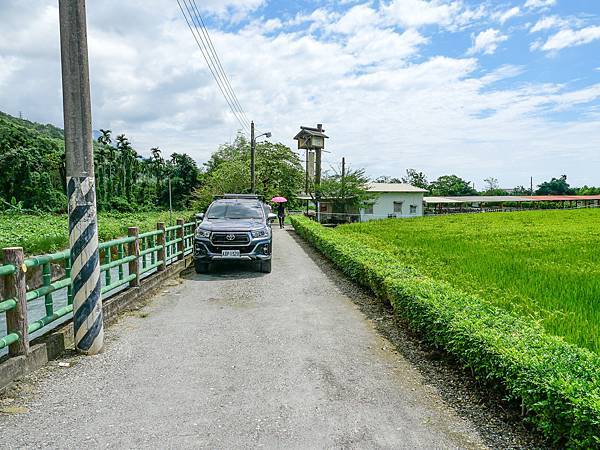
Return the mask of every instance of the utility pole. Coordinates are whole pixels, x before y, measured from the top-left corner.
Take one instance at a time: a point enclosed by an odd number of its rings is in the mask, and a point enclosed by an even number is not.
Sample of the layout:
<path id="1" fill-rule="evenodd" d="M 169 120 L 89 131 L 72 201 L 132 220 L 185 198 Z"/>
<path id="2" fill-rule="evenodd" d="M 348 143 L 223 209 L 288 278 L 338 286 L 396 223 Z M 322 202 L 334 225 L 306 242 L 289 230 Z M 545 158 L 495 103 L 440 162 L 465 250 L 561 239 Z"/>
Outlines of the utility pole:
<path id="1" fill-rule="evenodd" d="M 320 224 L 321 219 L 320 208 L 320 197 L 321 191 L 320 193 L 321 173 L 321 149 L 315 147 L 315 195 L 317 212 L 317 220 Z"/>
<path id="2" fill-rule="evenodd" d="M 251 123 L 251 165 L 250 169 L 251 183 L 251 193 L 254 194 L 255 192 L 255 128 L 253 120 Z"/>
<path id="3" fill-rule="evenodd" d="M 341 187 L 342 193 L 343 211 L 345 215 L 347 212 L 345 198 L 345 157 L 342 157 L 341 178 Z M 344 220 L 346 219 L 345 217 Z"/>
<path id="4" fill-rule="evenodd" d="M 530 180 L 530 195 L 533 195 L 533 178 L 531 175 Z"/>
<path id="5" fill-rule="evenodd" d="M 306 205 L 306 213 L 308 217 L 309 207 L 309 202 L 308 198 L 309 192 L 309 155 L 310 151 L 308 148 L 304 151 L 306 152 L 305 165 L 306 169 L 305 178 L 305 195 L 307 196 Z"/>
<path id="6" fill-rule="evenodd" d="M 60 34 L 63 98 L 67 185 L 69 222 L 69 238 L 71 253 L 71 278 L 73 282 L 73 315 L 75 347 L 78 351 L 90 355 L 96 354 L 103 349 L 103 324 L 96 210 L 89 76 L 85 0 L 59 0 Z"/>

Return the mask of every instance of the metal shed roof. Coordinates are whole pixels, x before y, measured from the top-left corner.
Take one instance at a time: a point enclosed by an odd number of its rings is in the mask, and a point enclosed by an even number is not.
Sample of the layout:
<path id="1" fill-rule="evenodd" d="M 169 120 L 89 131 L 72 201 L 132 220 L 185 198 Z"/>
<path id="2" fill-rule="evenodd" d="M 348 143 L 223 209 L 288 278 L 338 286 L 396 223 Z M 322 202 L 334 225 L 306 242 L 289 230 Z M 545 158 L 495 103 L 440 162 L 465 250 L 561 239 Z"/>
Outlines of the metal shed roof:
<path id="1" fill-rule="evenodd" d="M 600 195 L 576 196 L 562 196 L 557 196 L 466 196 L 444 197 L 424 197 L 424 202 L 428 204 L 443 204 L 488 203 L 519 202 L 559 201 L 572 201 L 595 200 L 600 200 Z"/>

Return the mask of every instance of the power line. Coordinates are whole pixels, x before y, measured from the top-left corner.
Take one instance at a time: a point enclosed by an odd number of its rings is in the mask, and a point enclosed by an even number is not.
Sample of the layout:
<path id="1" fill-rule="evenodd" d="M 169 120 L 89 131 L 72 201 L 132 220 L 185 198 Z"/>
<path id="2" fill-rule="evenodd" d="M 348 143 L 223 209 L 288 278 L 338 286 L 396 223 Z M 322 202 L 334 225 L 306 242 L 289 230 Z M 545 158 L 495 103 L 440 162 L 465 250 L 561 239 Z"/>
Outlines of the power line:
<path id="1" fill-rule="evenodd" d="M 206 42 L 213 56 L 213 62 L 216 61 L 217 71 L 220 72 L 230 93 L 233 98 L 234 102 L 245 121 L 249 125 L 250 123 L 232 87 L 229 79 L 224 70 L 207 28 L 196 4 L 196 0 L 191 0 L 191 3 L 196 13 L 196 22 L 200 27 L 203 32 Z"/>
<path id="2" fill-rule="evenodd" d="M 237 110 L 222 85 L 222 80 L 215 72 L 208 57 L 200 43 L 198 37 L 204 43 L 200 35 L 195 32 L 181 4 L 180 0 L 176 0 L 187 24 L 206 62 L 212 75 L 216 82 L 231 111 L 242 126 L 248 132 L 248 128 L 239 112 Z M 193 16 L 185 0 L 183 1 L 191 19 Z"/>

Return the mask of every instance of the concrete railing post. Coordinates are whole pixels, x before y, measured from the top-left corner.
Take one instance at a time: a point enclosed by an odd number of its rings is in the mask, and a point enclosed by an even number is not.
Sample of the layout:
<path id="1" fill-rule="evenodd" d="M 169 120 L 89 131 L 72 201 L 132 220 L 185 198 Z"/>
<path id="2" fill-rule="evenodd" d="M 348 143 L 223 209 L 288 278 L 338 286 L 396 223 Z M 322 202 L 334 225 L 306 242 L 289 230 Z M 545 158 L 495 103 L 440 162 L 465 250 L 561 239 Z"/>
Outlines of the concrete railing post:
<path id="1" fill-rule="evenodd" d="M 161 247 L 157 252 L 157 260 L 161 261 L 157 268 L 158 271 L 164 271 L 166 267 L 166 227 L 164 222 L 158 222 L 157 225 L 157 230 L 161 231 L 161 233 L 157 235 L 157 245 Z"/>
<path id="2" fill-rule="evenodd" d="M 183 260 L 184 256 L 184 247 L 185 249 L 184 242 L 184 220 L 180 218 L 178 218 L 176 222 L 178 227 L 177 230 L 177 239 L 181 239 L 180 240 L 177 244 L 177 251 L 179 254 L 177 259 L 179 260 Z"/>
<path id="3" fill-rule="evenodd" d="M 128 227 L 128 237 L 135 237 L 134 241 L 128 243 L 128 256 L 134 256 L 135 254 L 135 259 L 129 262 L 128 266 L 129 270 L 129 274 L 135 274 L 136 278 L 129 282 L 129 287 L 138 287 L 140 284 L 140 273 L 139 260 L 140 256 L 139 231 L 139 227 Z"/>
<path id="4" fill-rule="evenodd" d="M 15 273 L 5 278 L 4 289 L 4 299 L 14 298 L 16 302 L 16 307 L 6 312 L 6 324 L 8 333 L 17 333 L 19 336 L 19 340 L 9 346 L 9 356 L 26 355 L 29 351 L 28 320 L 27 316 L 26 288 L 26 280 L 23 248 L 19 247 L 3 249 L 4 257 L 4 263 L 12 265 L 16 268 Z"/>

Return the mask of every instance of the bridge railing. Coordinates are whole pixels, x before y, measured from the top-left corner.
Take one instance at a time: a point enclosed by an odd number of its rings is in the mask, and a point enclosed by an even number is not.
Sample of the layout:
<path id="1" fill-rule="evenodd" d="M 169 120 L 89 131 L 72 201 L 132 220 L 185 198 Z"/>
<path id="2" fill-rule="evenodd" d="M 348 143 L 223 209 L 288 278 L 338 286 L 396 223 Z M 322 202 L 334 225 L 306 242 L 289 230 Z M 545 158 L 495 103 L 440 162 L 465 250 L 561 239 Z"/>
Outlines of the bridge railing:
<path id="1" fill-rule="evenodd" d="M 0 265 L 0 276 L 4 289 L 0 294 L 0 356 L 5 353 L 8 346 L 8 356 L 16 356 L 28 352 L 29 341 L 41 333 L 52 330 L 66 321 L 72 316 L 73 304 L 70 249 L 56 253 L 24 258 L 22 248 L 3 249 L 4 260 Z M 176 225 L 167 227 L 162 223 L 157 223 L 157 229 L 143 233 L 138 233 L 138 227 L 130 227 L 128 236 L 100 243 L 99 249 L 102 297 L 106 299 L 128 288 L 139 286 L 150 273 L 164 270 L 170 265 L 193 253 L 193 242 L 196 223 L 178 219 Z M 41 285 L 31 289 L 27 287 L 25 273 L 29 270 L 41 272 L 41 280 L 30 282 Z M 7 255 L 15 255 L 20 263 L 15 264 L 7 263 Z"/>

